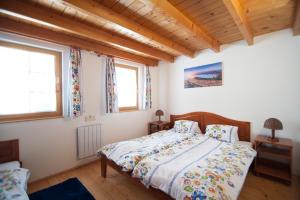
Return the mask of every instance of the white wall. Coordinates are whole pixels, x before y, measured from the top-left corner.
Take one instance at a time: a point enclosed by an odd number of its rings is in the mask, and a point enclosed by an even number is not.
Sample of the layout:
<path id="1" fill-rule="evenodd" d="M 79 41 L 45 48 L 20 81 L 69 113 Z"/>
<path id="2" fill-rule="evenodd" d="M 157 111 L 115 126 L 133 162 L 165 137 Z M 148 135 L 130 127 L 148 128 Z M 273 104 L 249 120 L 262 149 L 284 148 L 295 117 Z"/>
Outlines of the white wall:
<path id="1" fill-rule="evenodd" d="M 222 47 L 222 51 L 218 54 L 208 50 L 202 52 L 192 59 L 182 56 L 176 59 L 175 63 L 160 63 L 159 79 L 160 93 L 159 97 L 160 107 L 164 109 L 167 113 L 177 114 L 181 114 L 193 111 L 206 111 L 216 113 L 234 119 L 250 121 L 252 132 L 251 138 L 254 139 L 256 134 L 270 134 L 270 130 L 263 129 L 264 120 L 270 117 L 274 117 L 278 118 L 282 121 L 284 128 L 282 131 L 277 131 L 277 135 L 283 137 L 291 138 L 294 143 L 293 158 L 293 172 L 300 175 L 300 88 L 300 36 L 293 37 L 290 29 L 281 31 L 262 36 L 256 37 L 255 42 L 253 46 L 249 46 L 243 41 L 228 45 Z M 223 86 L 199 88 L 184 89 L 184 68 L 213 63 L 216 62 L 223 62 Z"/>
<path id="2" fill-rule="evenodd" d="M 82 56 L 83 80 L 84 110 L 84 116 L 74 120 L 60 119 L 44 120 L 24 122 L 0 124 L 0 140 L 8 139 L 19 138 L 20 142 L 20 158 L 23 162 L 24 167 L 30 169 L 31 173 L 31 181 L 74 167 L 83 163 L 76 160 L 76 128 L 82 125 L 98 123 L 102 123 L 102 145 L 127 139 L 141 136 L 147 134 L 147 122 L 152 121 L 154 111 L 157 107 L 158 99 L 157 95 L 158 87 L 158 72 L 157 68 L 151 68 L 153 97 L 153 109 L 149 111 L 144 111 L 130 112 L 108 115 L 102 115 L 100 111 L 100 103 L 102 98 L 100 98 L 100 79 L 101 75 L 100 64 L 100 58 L 95 54 L 83 51 Z M 95 115 L 96 121 L 86 123 L 83 118 L 88 115 Z M 43 46 L 51 46 L 55 49 L 63 47 L 49 43 L 37 42 Z M 2 39 L 5 36 L 0 34 Z M 27 40 L 31 42 L 34 40 Z M 130 63 L 134 65 L 138 64 Z"/>

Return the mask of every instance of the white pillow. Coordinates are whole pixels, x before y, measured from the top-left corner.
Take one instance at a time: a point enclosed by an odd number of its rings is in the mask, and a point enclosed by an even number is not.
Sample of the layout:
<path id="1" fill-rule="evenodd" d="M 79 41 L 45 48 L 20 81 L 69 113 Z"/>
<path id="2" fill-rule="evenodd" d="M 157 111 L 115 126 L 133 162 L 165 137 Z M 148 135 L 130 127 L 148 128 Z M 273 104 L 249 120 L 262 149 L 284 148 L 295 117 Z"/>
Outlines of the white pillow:
<path id="1" fill-rule="evenodd" d="M 186 120 L 177 120 L 179 121 L 175 121 L 174 127 L 174 131 L 177 133 L 181 133 L 186 134 L 186 133 L 193 134 L 200 134 L 201 132 L 201 131 L 198 125 L 198 122 Z"/>
<path id="2" fill-rule="evenodd" d="M 18 169 L 14 169 L 0 170 L 0 181 L 1 179 L 0 186 L 0 199 L 4 199 L 25 200 L 29 200 L 29 199 L 26 192 L 27 187 L 23 185 L 26 184 L 24 179 L 28 178 L 29 171 L 26 169 L 20 168 L 16 168 Z"/>
<path id="3" fill-rule="evenodd" d="M 205 135 L 225 142 L 233 143 L 239 140 L 238 135 L 238 127 L 234 126 L 217 124 L 213 124 L 211 125 L 207 125 Z"/>
<path id="4" fill-rule="evenodd" d="M 238 127 L 237 126 L 233 126 L 232 135 L 232 139 L 231 137 L 232 143 L 239 141 L 238 131 Z"/>
<path id="5" fill-rule="evenodd" d="M 9 171 L 13 172 L 14 176 L 17 176 L 19 178 L 20 184 L 24 189 L 26 192 L 27 190 L 27 183 L 29 179 L 30 175 L 30 173 L 28 169 L 20 168 L 20 162 L 18 161 L 10 161 L 12 162 L 8 162 L 2 163 L 0 165 L 0 175 L 2 175 L 4 171 L 8 172 Z"/>
<path id="6" fill-rule="evenodd" d="M 13 169 L 21 168 L 20 167 L 20 162 L 18 161 L 12 161 L 10 162 L 1 163 L 0 166 L 0 170 Z"/>

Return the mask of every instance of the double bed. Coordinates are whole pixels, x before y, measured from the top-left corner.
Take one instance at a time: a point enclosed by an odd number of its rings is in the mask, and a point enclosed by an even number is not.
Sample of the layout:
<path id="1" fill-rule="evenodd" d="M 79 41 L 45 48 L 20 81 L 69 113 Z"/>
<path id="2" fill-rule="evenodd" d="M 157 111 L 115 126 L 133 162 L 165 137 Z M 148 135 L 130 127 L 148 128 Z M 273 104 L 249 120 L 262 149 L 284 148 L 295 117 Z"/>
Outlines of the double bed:
<path id="1" fill-rule="evenodd" d="M 107 164 L 137 184 L 143 187 L 160 199 L 237 199 L 246 177 L 247 173 L 256 153 L 251 147 L 250 138 L 250 123 L 242 121 L 233 120 L 212 113 L 204 112 L 194 112 L 181 115 L 171 115 L 170 118 L 173 129 L 156 133 L 151 135 L 135 139 L 112 144 L 105 146 L 98 152 L 101 160 L 101 173 L 102 177 L 106 177 Z M 208 136 L 208 134 L 203 135 L 211 125 L 228 125 L 228 127 L 235 127 L 239 140 L 233 143 Z M 191 127 L 187 133 L 178 132 L 174 125 L 181 121 L 189 122 Z M 232 128 L 230 130 L 230 138 L 233 138 L 232 134 Z"/>

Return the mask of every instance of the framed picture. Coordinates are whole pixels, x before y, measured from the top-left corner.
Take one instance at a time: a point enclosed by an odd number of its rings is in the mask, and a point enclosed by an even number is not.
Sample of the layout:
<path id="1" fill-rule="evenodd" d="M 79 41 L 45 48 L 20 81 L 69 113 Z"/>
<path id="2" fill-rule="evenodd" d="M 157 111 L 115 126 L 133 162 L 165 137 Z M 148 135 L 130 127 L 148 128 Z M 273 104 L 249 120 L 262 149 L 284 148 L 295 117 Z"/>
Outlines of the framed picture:
<path id="1" fill-rule="evenodd" d="M 217 86 L 221 86 L 222 84 L 223 79 L 222 70 L 222 62 L 217 62 L 219 63 L 216 63 L 193 67 L 184 69 L 184 87 L 187 88 L 204 87 Z"/>

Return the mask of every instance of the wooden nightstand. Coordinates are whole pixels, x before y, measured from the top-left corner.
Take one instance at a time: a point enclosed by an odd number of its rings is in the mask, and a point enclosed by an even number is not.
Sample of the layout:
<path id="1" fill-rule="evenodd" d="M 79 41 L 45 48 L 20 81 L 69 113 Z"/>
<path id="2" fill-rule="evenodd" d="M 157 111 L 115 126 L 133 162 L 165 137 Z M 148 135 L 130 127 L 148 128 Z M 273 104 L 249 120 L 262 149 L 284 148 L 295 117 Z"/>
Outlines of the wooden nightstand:
<path id="1" fill-rule="evenodd" d="M 257 152 L 257 156 L 255 160 L 255 165 L 254 170 L 257 175 L 263 174 L 277 178 L 285 181 L 290 184 L 292 176 L 291 177 L 292 169 L 292 150 L 293 146 L 292 144 L 292 140 L 284 138 L 279 138 L 279 141 L 275 142 L 270 141 L 267 136 L 259 135 L 255 138 L 255 142 L 254 146 Z"/>
<path id="2" fill-rule="evenodd" d="M 170 122 L 165 121 L 161 121 L 161 122 L 156 121 L 154 122 L 150 122 L 148 125 L 148 133 L 149 135 L 155 132 L 157 132 L 163 130 L 167 130 L 171 128 L 170 126 L 171 126 Z"/>

